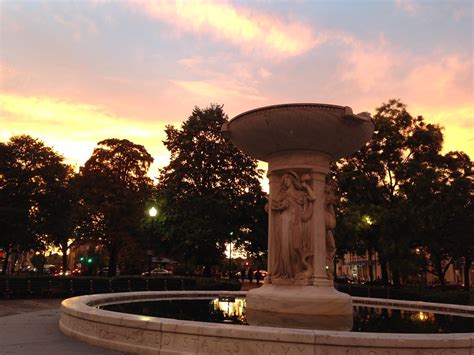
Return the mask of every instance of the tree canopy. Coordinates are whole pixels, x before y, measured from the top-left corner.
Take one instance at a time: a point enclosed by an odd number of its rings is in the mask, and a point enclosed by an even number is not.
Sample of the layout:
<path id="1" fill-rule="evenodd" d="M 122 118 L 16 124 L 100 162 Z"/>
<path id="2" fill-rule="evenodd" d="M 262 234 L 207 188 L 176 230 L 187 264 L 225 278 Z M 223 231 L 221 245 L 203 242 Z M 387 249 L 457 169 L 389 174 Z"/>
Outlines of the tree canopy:
<path id="1" fill-rule="evenodd" d="M 369 230 L 376 230 L 376 233 L 359 233 L 368 250 L 373 250 L 378 252 L 382 268 L 382 275 L 386 282 L 388 278 L 386 266 L 389 262 L 394 283 L 399 285 L 400 275 L 410 264 L 417 257 L 414 253 L 415 248 L 422 245 L 431 245 L 429 252 L 432 261 L 439 257 L 438 265 L 448 257 L 446 253 L 453 238 L 453 215 L 459 217 L 464 215 L 463 209 L 472 194 L 472 178 L 469 158 L 464 154 L 455 152 L 444 155 L 441 152 L 443 141 L 442 129 L 438 126 L 426 123 L 422 116 L 414 117 L 408 113 L 405 104 L 398 100 L 392 100 L 378 108 L 373 120 L 376 127 L 372 140 L 352 156 L 339 162 L 334 168 L 341 192 L 340 211 L 341 218 L 339 230 L 344 244 L 352 227 L 358 225 L 353 218 L 369 218 L 371 222 Z M 438 241 L 442 243 L 442 247 L 436 246 Z M 445 277 L 438 272 L 436 276 Z"/>
<path id="2" fill-rule="evenodd" d="M 12 251 L 23 251 L 31 249 L 39 250 L 44 249 L 45 238 L 51 231 L 51 226 L 55 223 L 47 216 L 47 211 L 53 204 L 51 192 L 65 179 L 71 168 L 63 163 L 63 157 L 39 140 L 26 135 L 14 136 L 6 143 L 0 143 L 0 246 L 7 252 L 4 261 L 3 274 L 7 271 L 8 257 Z"/>
<path id="3" fill-rule="evenodd" d="M 86 238 L 92 238 L 97 244 L 105 246 L 109 253 L 109 275 L 115 275 L 119 253 L 124 246 L 132 247 L 139 240 L 141 228 L 140 224 L 145 212 L 145 204 L 150 197 L 152 182 L 147 174 L 153 159 L 143 146 L 135 144 L 125 139 L 107 139 L 98 143 L 98 147 L 94 149 L 93 154 L 81 169 L 79 182 L 80 186 L 83 206 L 87 218 L 82 225 L 81 234 Z"/>
<path id="4" fill-rule="evenodd" d="M 193 259 L 195 263 L 208 266 L 218 263 L 223 254 L 225 243 L 232 240 L 238 244 L 245 244 L 249 252 L 256 254 L 266 249 L 266 218 L 264 210 L 265 196 L 259 182 L 262 172 L 257 167 L 257 161 L 244 154 L 231 143 L 222 138 L 220 127 L 229 120 L 221 105 L 212 105 L 204 109 L 196 107 L 180 129 L 167 125 L 165 145 L 171 154 L 169 165 L 160 170 L 158 195 L 164 202 L 162 206 L 164 216 L 162 237 L 163 245 L 168 244 L 171 253 Z"/>

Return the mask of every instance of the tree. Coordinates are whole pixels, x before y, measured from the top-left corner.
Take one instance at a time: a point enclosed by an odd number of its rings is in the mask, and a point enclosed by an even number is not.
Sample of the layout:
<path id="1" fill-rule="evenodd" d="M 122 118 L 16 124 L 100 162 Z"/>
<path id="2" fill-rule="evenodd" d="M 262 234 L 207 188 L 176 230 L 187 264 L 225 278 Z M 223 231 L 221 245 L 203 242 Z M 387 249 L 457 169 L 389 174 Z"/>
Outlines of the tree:
<path id="1" fill-rule="evenodd" d="M 439 154 L 443 140 L 441 129 L 437 125 L 427 124 L 421 116 L 413 117 L 406 111 L 406 105 L 398 100 L 392 100 L 378 108 L 373 120 L 376 127 L 372 140 L 361 149 L 350 157 L 341 161 L 338 165 L 335 173 L 341 190 L 341 201 L 351 208 L 362 209 L 362 215 L 371 216 L 372 211 L 377 211 L 377 218 L 374 223 L 378 231 L 378 237 L 376 243 L 384 281 L 388 282 L 387 263 L 389 261 L 395 286 L 400 284 L 400 267 L 407 258 L 412 257 L 411 252 L 414 243 L 413 236 L 414 214 L 405 194 L 402 187 L 410 181 L 412 170 L 423 164 L 430 164 Z"/>
<path id="2" fill-rule="evenodd" d="M 140 222 L 144 213 L 145 203 L 149 197 L 152 189 L 152 182 L 147 174 L 153 159 L 143 146 L 135 144 L 125 139 L 107 139 L 98 143 L 91 156 L 80 171 L 79 184 L 82 198 L 81 202 L 88 218 L 83 219 L 79 232 L 82 236 L 102 245 L 107 249 L 109 256 L 108 272 L 110 277 L 115 275 L 120 252 L 124 246 L 140 237 Z"/>
<path id="3" fill-rule="evenodd" d="M 66 167 L 63 178 L 57 182 L 48 189 L 48 199 L 44 209 L 41 214 L 47 242 L 57 247 L 59 247 L 62 253 L 62 267 L 64 271 L 68 270 L 68 250 L 74 242 L 76 238 L 76 231 L 79 224 L 81 209 L 79 193 L 77 185 L 78 174 L 74 174 L 71 167 Z"/>
<path id="4" fill-rule="evenodd" d="M 205 270 L 209 272 L 211 265 L 216 264 L 221 260 L 226 243 L 232 241 L 240 245 L 245 244 L 250 252 L 258 255 L 266 244 L 266 218 L 264 210 L 265 198 L 259 182 L 262 172 L 257 169 L 257 161 L 247 156 L 223 138 L 220 131 L 221 127 L 229 119 L 220 105 L 212 105 L 204 109 L 195 108 L 192 113 L 179 130 L 169 125 L 166 129 L 167 139 L 163 142 L 171 154 L 170 164 L 160 170 L 158 199 L 163 201 L 163 227 L 162 243 L 168 245 L 170 253 L 193 259 L 195 263 L 206 266 Z"/>
<path id="5" fill-rule="evenodd" d="M 3 273 L 7 273 L 9 256 L 14 251 L 22 252 L 31 249 L 40 249 L 45 241 L 41 239 L 49 232 L 45 225 L 44 212 L 51 201 L 49 191 L 66 177 L 68 167 L 63 162 L 63 157 L 39 140 L 26 135 L 14 136 L 6 143 L 0 143 L 0 245 L 5 251 L 5 256 L 3 268 Z"/>
<path id="6" fill-rule="evenodd" d="M 472 211 L 473 188 L 472 163 L 467 155 L 461 152 L 451 152 L 444 155 L 439 155 L 428 164 L 418 164 L 417 168 L 410 171 L 411 179 L 403 188 L 404 192 L 413 205 L 416 218 L 416 233 L 419 240 L 421 255 L 425 261 L 425 270 L 437 276 L 443 289 L 445 285 L 445 274 L 452 263 L 458 258 L 463 258 L 465 263 L 465 279 L 467 284 L 466 288 L 469 289 L 469 272 L 474 250 L 474 243 L 471 236 L 474 223 Z"/>

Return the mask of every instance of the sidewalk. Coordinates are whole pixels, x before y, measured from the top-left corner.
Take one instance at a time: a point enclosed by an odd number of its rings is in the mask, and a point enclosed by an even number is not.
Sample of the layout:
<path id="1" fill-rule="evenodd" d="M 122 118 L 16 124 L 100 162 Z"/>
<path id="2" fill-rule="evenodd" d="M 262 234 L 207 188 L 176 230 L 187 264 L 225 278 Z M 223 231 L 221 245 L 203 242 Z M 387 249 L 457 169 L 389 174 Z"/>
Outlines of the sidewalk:
<path id="1" fill-rule="evenodd" d="M 89 345 L 83 342 L 77 341 L 62 334 L 58 327 L 59 319 L 59 308 L 61 300 L 55 299 L 39 299 L 35 300 L 0 300 L 0 354 L 30 355 L 71 354 L 121 354 L 121 353 Z"/>

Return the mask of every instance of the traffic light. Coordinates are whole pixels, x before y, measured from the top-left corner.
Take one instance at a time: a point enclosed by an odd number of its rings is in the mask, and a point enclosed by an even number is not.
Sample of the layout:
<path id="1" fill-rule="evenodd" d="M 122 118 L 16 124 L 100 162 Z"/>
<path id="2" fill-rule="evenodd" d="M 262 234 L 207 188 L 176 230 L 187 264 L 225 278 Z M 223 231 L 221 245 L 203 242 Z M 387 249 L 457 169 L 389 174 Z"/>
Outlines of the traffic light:
<path id="1" fill-rule="evenodd" d="M 90 263 L 88 264 L 92 263 L 93 259 L 94 258 L 88 258 L 87 261 L 87 263 Z"/>
<path id="2" fill-rule="evenodd" d="M 84 259 L 84 256 L 82 256 L 78 259 L 81 261 L 84 261 L 85 257 Z"/>

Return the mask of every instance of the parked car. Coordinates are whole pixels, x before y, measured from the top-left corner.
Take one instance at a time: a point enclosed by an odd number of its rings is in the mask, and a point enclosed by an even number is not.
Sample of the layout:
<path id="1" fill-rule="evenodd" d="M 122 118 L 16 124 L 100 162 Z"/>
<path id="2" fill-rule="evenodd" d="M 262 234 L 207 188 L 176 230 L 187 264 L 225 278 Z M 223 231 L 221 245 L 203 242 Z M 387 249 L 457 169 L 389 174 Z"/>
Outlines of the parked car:
<path id="1" fill-rule="evenodd" d="M 335 282 L 341 284 L 350 284 L 354 283 L 354 280 L 352 278 L 345 276 L 339 276 L 341 277 L 336 277 Z"/>
<path id="2" fill-rule="evenodd" d="M 156 269 L 151 270 L 151 273 L 147 272 L 142 273 L 141 275 L 144 276 L 171 276 L 172 274 L 172 272 L 165 269 L 158 268 L 154 268 Z"/>
<path id="3" fill-rule="evenodd" d="M 261 279 L 262 279 L 267 276 L 267 272 L 266 270 L 255 270 L 254 273 L 254 278 L 256 278 L 256 275 L 257 271 L 259 271 Z"/>

